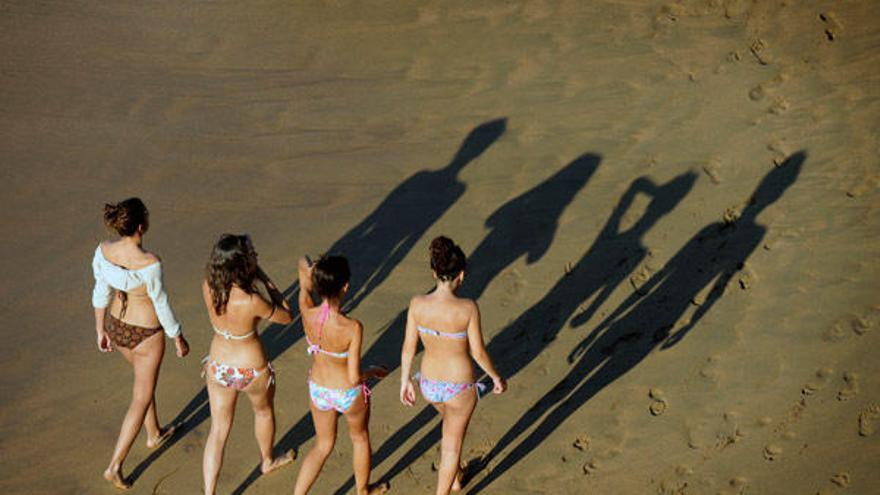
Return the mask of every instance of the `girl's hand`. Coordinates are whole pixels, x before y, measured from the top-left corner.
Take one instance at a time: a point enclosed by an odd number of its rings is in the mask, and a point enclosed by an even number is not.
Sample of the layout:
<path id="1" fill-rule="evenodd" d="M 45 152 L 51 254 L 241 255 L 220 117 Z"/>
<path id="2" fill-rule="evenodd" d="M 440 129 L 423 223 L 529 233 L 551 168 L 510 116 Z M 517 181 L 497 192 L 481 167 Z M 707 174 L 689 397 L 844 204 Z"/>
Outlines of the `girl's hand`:
<path id="1" fill-rule="evenodd" d="M 493 378 L 493 390 L 492 390 L 494 394 L 500 394 L 506 391 L 507 387 L 506 379 L 505 381 L 501 376 Z"/>
<path id="2" fill-rule="evenodd" d="M 97 343 L 98 347 L 101 352 L 113 352 L 111 341 L 107 333 L 102 329 L 97 332 Z"/>
<path id="3" fill-rule="evenodd" d="M 385 366 L 381 365 L 374 365 L 376 366 L 371 366 L 366 369 L 366 374 L 368 378 L 373 377 L 379 379 L 381 379 L 385 377 L 389 374 L 389 370 Z"/>
<path id="4" fill-rule="evenodd" d="M 179 334 L 175 339 L 176 354 L 178 358 L 182 358 L 186 356 L 189 351 L 189 347 L 188 343 L 182 334 Z"/>
<path id="5" fill-rule="evenodd" d="M 402 380 L 401 384 L 400 393 L 400 399 L 402 403 L 406 406 L 410 407 L 414 405 L 416 398 L 414 387 L 411 380 L 407 378 L 407 379 Z"/>

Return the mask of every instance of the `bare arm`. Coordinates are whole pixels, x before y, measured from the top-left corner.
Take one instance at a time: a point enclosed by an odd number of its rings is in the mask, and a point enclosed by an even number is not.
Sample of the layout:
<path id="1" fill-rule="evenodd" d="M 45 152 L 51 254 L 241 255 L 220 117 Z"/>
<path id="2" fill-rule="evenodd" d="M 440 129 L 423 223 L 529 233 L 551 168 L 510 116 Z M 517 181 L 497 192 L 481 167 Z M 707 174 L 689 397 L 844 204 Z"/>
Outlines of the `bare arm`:
<path id="1" fill-rule="evenodd" d="M 400 399 L 403 404 L 411 407 L 415 402 L 416 398 L 414 388 L 410 378 L 412 371 L 413 360 L 417 349 L 418 337 L 413 311 L 414 301 L 411 301 L 407 313 L 407 319 L 405 331 L 405 336 L 401 353 L 401 380 Z"/>
<path id="2" fill-rule="evenodd" d="M 261 296 L 257 298 L 265 307 L 257 307 L 255 312 L 260 317 L 279 324 L 289 324 L 293 319 L 293 315 L 291 311 L 290 306 L 277 287 L 261 267 L 257 266 L 257 276 L 264 285 L 272 302 L 271 306 L 268 306 Z"/>
<path id="3" fill-rule="evenodd" d="M 363 326 L 359 320 L 352 320 L 355 325 L 348 351 L 347 371 L 350 382 L 355 383 L 361 383 L 364 378 L 361 373 L 360 366 L 360 355 L 362 344 Z"/>
<path id="4" fill-rule="evenodd" d="M 313 288 L 311 276 L 312 270 L 312 266 L 307 257 L 301 257 L 298 262 L 298 275 L 300 288 L 298 298 L 298 303 L 301 316 L 305 313 L 305 310 L 310 309 L 316 306 L 311 297 L 311 293 Z"/>
<path id="5" fill-rule="evenodd" d="M 481 329 L 480 313 L 478 305 L 474 301 L 472 308 L 472 312 L 469 320 L 467 332 L 468 336 L 468 341 L 471 355 L 480 367 L 487 373 L 494 383 L 493 392 L 499 394 L 506 390 L 506 381 L 500 376 L 495 368 L 491 358 L 486 351 L 482 336 Z"/>
<path id="6" fill-rule="evenodd" d="M 98 308 L 94 308 L 97 337 L 97 342 L 100 352 L 112 352 L 113 349 L 109 337 L 104 329 L 104 321 L 106 308 Z"/>

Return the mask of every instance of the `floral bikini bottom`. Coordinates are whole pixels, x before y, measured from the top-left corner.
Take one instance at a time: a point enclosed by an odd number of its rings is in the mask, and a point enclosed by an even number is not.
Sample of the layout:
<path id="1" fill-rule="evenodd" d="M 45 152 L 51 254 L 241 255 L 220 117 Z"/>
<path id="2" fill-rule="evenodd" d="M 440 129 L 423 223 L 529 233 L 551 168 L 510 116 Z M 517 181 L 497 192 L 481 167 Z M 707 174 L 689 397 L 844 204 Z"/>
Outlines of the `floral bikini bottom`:
<path id="1" fill-rule="evenodd" d="M 439 380 L 435 380 L 424 377 L 420 373 L 416 373 L 415 377 L 419 380 L 419 387 L 424 398 L 428 401 L 434 403 L 443 403 L 453 398 L 462 392 L 476 386 L 478 393 L 477 395 L 479 399 L 479 392 L 483 391 L 485 386 L 481 383 L 463 382 L 448 382 Z"/>
<path id="2" fill-rule="evenodd" d="M 241 391 L 247 387 L 254 380 L 261 376 L 265 373 L 269 373 L 268 387 L 274 384 L 274 369 L 270 362 L 260 369 L 245 367 L 236 367 L 220 363 L 212 359 L 205 357 L 206 365 L 204 371 L 208 373 L 217 383 L 224 387 L 231 388 Z"/>
<path id="3" fill-rule="evenodd" d="M 365 403 L 368 402 L 368 398 L 371 392 L 366 383 L 362 383 L 354 387 L 347 389 L 337 389 L 324 387 L 319 385 L 310 379 L 308 382 L 310 396 L 312 401 L 319 410 L 326 411 L 333 409 L 340 413 L 344 413 L 349 410 L 359 395 L 363 394 Z"/>

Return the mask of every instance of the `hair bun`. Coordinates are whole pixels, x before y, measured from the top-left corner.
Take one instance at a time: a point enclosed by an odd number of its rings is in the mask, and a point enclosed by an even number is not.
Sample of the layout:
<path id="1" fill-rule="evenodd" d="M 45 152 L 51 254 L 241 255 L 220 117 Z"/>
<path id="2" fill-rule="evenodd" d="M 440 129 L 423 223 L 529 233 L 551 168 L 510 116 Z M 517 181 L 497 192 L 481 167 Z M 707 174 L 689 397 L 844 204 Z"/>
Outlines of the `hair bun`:
<path id="1" fill-rule="evenodd" d="M 105 203 L 103 210 L 103 215 L 104 221 L 107 227 L 115 231 L 122 236 L 129 236 L 134 234 L 139 227 L 147 228 L 148 220 L 148 211 L 142 201 L 138 198 L 130 198 L 115 204 Z"/>
<path id="2" fill-rule="evenodd" d="M 466 258 L 461 248 L 449 238 L 441 235 L 432 240 L 429 248 L 431 255 L 431 267 L 436 273 L 441 280 L 450 280 L 455 277 L 466 268 Z"/>

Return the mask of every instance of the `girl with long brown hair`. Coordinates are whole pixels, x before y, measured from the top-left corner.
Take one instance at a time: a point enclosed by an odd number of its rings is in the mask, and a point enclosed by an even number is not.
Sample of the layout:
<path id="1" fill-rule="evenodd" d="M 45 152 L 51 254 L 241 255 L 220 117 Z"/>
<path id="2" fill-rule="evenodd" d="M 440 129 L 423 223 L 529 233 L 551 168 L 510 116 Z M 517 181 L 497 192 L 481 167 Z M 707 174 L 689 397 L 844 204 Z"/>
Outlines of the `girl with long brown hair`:
<path id="1" fill-rule="evenodd" d="M 292 462 L 295 458 L 291 450 L 280 457 L 273 457 L 272 450 L 275 432 L 274 403 L 274 372 L 255 327 L 260 319 L 286 325 L 293 320 L 289 305 L 276 286 L 258 264 L 256 252 L 248 235 L 223 234 L 213 248 L 206 270 L 206 278 L 202 285 L 203 295 L 214 333 L 209 355 L 204 366 L 211 412 L 211 426 L 203 457 L 204 493 L 210 495 L 215 493 L 225 446 L 233 421 L 235 406 L 239 392 L 244 392 L 250 400 L 254 410 L 255 434 L 261 456 L 261 472 L 266 474 Z M 262 284 L 271 300 L 266 301 L 257 288 L 257 282 Z"/>

